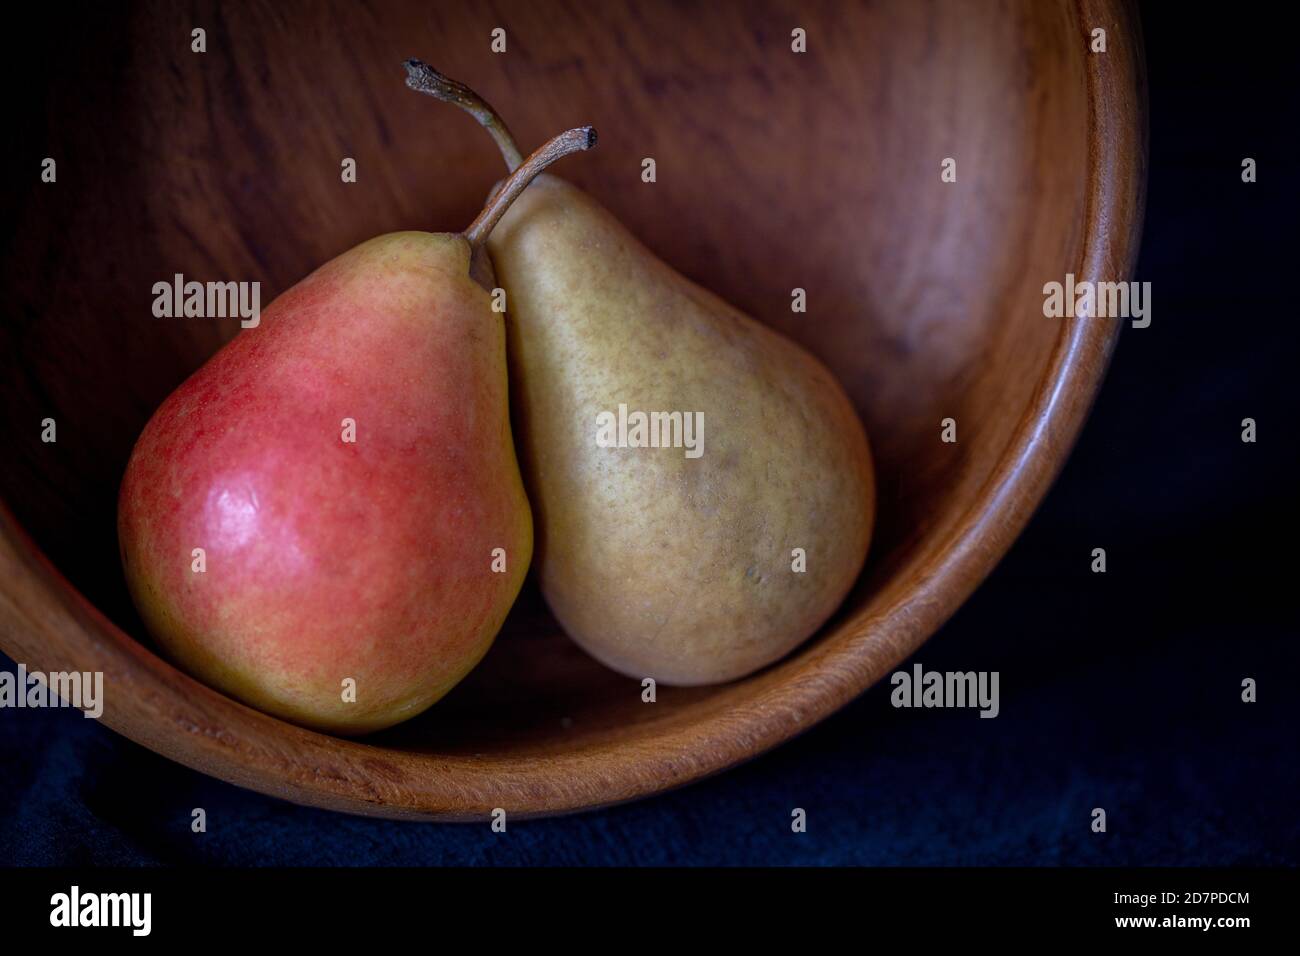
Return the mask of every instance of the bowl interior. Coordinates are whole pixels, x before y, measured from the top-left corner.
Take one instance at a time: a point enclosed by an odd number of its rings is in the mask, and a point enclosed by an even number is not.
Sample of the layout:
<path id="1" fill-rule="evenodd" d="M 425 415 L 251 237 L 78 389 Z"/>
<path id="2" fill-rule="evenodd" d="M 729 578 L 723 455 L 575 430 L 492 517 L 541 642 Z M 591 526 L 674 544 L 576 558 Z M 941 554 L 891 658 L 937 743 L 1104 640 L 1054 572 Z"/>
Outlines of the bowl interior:
<path id="1" fill-rule="evenodd" d="M 7 394 L 0 419 L 9 462 L 0 473 L 0 496 L 37 545 L 92 605 L 136 640 L 148 642 L 121 580 L 114 523 L 116 490 L 135 437 L 160 401 L 238 329 L 237 320 L 154 319 L 151 286 L 169 278 L 261 280 L 264 302 L 349 246 L 387 230 L 464 228 L 503 169 L 487 136 L 465 115 L 404 89 L 401 60 L 416 55 L 474 86 L 502 111 L 524 147 L 582 122 L 598 127 L 601 146 L 556 170 L 594 194 L 672 266 L 808 347 L 837 373 L 861 412 L 876 453 L 880 517 L 866 572 L 836 619 L 787 661 L 723 688 L 661 689 L 655 707 L 642 703 L 639 684 L 602 668 L 562 636 L 530 582 L 485 663 L 424 717 L 354 746 L 402 758 L 399 772 L 438 775 L 458 759 L 529 772 L 565 755 L 631 753 L 664 740 L 725 749 L 723 757 L 695 754 L 673 783 L 745 757 L 742 726 L 805 677 L 826 682 L 823 698 L 838 704 L 904 655 L 938 623 L 908 624 L 909 603 L 1006 463 L 1017 435 L 1054 381 L 1068 327 L 1042 316 L 1042 283 L 1081 271 L 1089 197 L 1092 107 L 1079 5 L 1022 0 L 973 14 L 968 3 L 862 5 L 728 4 L 576 7 L 552 2 L 200 8 L 145 3 L 122 21 L 99 9 L 78 39 L 43 29 L 10 68 L 40 79 L 41 92 L 18 118 L 23 168 L 10 182 L 32 182 L 33 157 L 56 157 L 58 184 L 34 184 L 9 201 L 0 364 Z M 1002 550 L 993 546 L 948 587 L 944 617 L 992 565 Z M 591 790 L 590 804 L 636 795 L 622 784 Z M 206 24 L 208 53 L 190 52 L 190 30 Z M 821 715 L 816 707 L 789 717 L 783 735 Z M 507 53 L 489 51 L 494 27 L 507 28 Z M 43 418 L 57 420 L 57 444 L 40 441 Z M 793 28 L 807 31 L 808 54 L 791 52 Z M 656 159 L 657 182 L 641 182 L 642 158 Z M 791 312 L 792 289 L 806 289 L 807 313 Z M 342 183 L 339 164 L 356 159 L 357 182 Z M 940 441 L 944 418 L 956 420 L 957 443 Z M 956 183 L 940 178 L 946 158 L 956 160 Z M 265 718 L 266 733 L 303 734 Z M 1064 440 L 1041 453 L 1063 458 L 1072 432 Z"/>

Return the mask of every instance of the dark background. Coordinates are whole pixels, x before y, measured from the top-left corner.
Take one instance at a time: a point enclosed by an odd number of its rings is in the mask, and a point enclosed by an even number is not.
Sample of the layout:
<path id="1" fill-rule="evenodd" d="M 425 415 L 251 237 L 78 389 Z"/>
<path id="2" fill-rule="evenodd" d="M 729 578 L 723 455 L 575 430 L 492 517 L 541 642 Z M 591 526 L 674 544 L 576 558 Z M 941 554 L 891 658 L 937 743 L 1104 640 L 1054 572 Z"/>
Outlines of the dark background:
<path id="1" fill-rule="evenodd" d="M 928 669 L 1000 671 L 1001 715 L 984 721 L 973 711 L 895 711 L 882 685 L 803 737 L 740 769 L 678 792 L 617 809 L 556 820 L 511 823 L 505 836 L 486 827 L 375 821 L 305 809 L 223 784 L 167 761 L 69 710 L 0 713 L 0 862 L 22 864 L 1100 864 L 1129 865 L 1297 864 L 1300 860 L 1296 578 L 1297 405 L 1295 363 L 1298 79 L 1287 31 L 1242 6 L 1238 22 L 1169 2 L 1142 5 L 1150 86 L 1151 162 L 1145 234 L 1135 279 L 1153 283 L 1152 326 L 1125 331 L 1092 418 L 1057 485 L 1008 557 L 961 611 L 915 658 Z M 189 832 L 193 807 L 207 809 L 208 833 Z M 1257 159 L 1259 182 L 1241 183 L 1241 159 Z M 1259 702 L 1241 703 L 1241 679 L 1257 679 Z M 1107 574 L 1089 572 L 1094 547 L 1107 549 Z M 1241 419 L 1258 421 L 1258 443 L 1241 443 Z M 1108 833 L 1090 832 L 1092 808 L 1107 810 Z M 808 833 L 790 832 L 790 809 L 808 813 Z"/>

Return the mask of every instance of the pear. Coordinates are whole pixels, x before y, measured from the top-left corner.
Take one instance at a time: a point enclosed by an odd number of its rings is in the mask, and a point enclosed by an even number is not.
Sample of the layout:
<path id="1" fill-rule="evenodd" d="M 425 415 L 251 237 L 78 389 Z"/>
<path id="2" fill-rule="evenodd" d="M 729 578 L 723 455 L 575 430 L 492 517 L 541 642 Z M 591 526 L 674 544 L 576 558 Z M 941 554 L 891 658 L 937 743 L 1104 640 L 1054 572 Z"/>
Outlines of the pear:
<path id="1" fill-rule="evenodd" d="M 255 708 L 311 727 L 355 735 L 411 718 L 445 695 L 486 653 L 524 581 L 532 552 L 532 521 L 511 437 L 503 319 L 471 272 L 488 232 L 533 176 L 553 160 L 594 143 L 593 131 L 582 128 L 559 136 L 528 159 L 464 234 L 396 233 L 369 240 L 324 265 L 272 302 L 255 328 L 246 328 L 171 394 L 148 422 L 130 457 L 119 498 L 119 537 L 126 580 L 143 619 L 163 650 L 187 672 Z"/>
<path id="2" fill-rule="evenodd" d="M 537 528 L 536 572 L 546 599 L 565 630 L 593 656 L 623 674 L 679 685 L 709 684 L 742 677 L 784 656 L 814 633 L 838 607 L 863 568 L 874 520 L 875 488 L 868 440 L 852 405 L 833 375 L 810 354 L 669 268 L 593 199 L 560 179 L 543 175 L 507 212 L 487 243 L 493 266 L 508 298 L 507 330 L 516 432 Z M 495 135 L 509 166 L 514 146 L 500 117 L 462 85 L 421 69 L 407 85 L 469 109 Z"/>

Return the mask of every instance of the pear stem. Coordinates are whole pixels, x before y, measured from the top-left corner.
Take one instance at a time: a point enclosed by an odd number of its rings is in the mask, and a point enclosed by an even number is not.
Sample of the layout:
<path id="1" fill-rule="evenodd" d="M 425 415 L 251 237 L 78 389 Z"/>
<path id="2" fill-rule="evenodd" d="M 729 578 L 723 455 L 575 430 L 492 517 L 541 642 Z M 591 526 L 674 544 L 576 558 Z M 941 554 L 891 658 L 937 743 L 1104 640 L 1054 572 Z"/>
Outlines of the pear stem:
<path id="1" fill-rule="evenodd" d="M 489 234 L 513 202 L 535 177 L 556 161 L 572 153 L 592 148 L 597 143 L 597 134 L 593 127 L 587 126 L 569 130 L 554 137 L 541 146 L 519 165 L 501 187 L 490 199 L 478 216 L 463 234 L 473 250 L 477 250 L 486 240 Z"/>
<path id="2" fill-rule="evenodd" d="M 409 88 L 457 106 L 471 115 L 486 129 L 496 143 L 510 172 L 514 172 L 522 163 L 523 157 L 513 137 L 498 113 L 482 97 L 469 87 L 442 74 L 418 59 L 408 59 L 404 64 L 408 74 L 406 84 Z"/>

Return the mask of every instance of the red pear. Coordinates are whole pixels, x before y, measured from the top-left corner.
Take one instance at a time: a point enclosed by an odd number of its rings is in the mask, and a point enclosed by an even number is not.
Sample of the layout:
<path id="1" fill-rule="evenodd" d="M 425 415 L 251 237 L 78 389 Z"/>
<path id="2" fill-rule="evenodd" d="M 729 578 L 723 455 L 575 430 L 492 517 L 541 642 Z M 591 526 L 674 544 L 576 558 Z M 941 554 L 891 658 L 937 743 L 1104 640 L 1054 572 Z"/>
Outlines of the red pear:
<path id="1" fill-rule="evenodd" d="M 119 497 L 119 537 L 127 583 L 145 622 L 167 654 L 195 677 L 257 708 L 311 727 L 360 734 L 397 723 L 426 709 L 450 690 L 484 656 L 521 587 L 532 553 L 532 522 L 511 438 L 503 320 L 487 290 L 471 277 L 471 264 L 495 222 L 529 181 L 550 162 L 595 142 L 591 129 L 564 133 L 533 154 L 464 234 L 396 233 L 373 239 L 332 260 L 273 301 L 256 326 L 244 330 L 176 390 L 150 419 L 131 456 Z"/>

